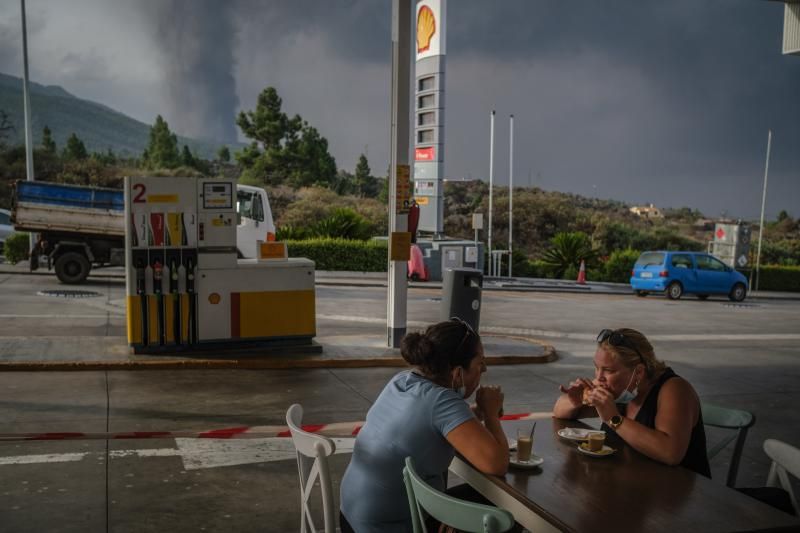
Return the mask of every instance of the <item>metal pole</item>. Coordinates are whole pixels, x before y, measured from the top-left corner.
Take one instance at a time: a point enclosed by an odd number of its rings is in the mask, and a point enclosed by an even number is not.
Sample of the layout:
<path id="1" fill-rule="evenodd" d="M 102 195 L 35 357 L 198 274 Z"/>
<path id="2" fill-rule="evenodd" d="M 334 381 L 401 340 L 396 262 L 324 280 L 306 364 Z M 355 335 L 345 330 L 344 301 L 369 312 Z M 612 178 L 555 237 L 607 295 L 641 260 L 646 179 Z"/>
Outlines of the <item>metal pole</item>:
<path id="1" fill-rule="evenodd" d="M 508 254 L 509 258 L 508 269 L 508 275 L 510 279 L 512 276 L 512 262 L 513 254 L 512 250 L 513 234 L 513 144 L 514 122 L 514 117 L 512 113 L 510 116 L 510 139 L 509 143 L 510 147 L 509 154 L 509 224 L 508 247 Z"/>
<path id="2" fill-rule="evenodd" d="M 26 152 L 26 177 L 27 181 L 35 181 L 34 173 L 34 169 L 32 137 L 31 110 L 29 90 L 29 75 L 28 64 L 27 39 L 25 0 L 20 0 L 21 12 L 22 34 L 23 62 L 23 91 L 24 113 L 24 121 Z M 36 241 L 35 233 L 29 233 L 29 246 L 32 251 Z"/>
<path id="3" fill-rule="evenodd" d="M 398 213 L 397 198 L 397 172 L 400 165 L 408 166 L 409 162 L 410 91 L 411 0 L 392 0 L 392 65 L 390 155 L 389 191 L 390 241 L 393 233 L 408 231 L 408 215 Z M 388 267 L 387 323 L 387 345 L 392 348 L 398 348 L 407 328 L 407 262 L 391 260 L 391 244 L 389 248 Z"/>
<path id="4" fill-rule="evenodd" d="M 489 256 L 491 259 L 492 247 L 492 226 L 493 204 L 493 162 L 494 140 L 494 127 L 495 111 L 492 109 L 490 120 L 490 151 L 489 174 L 489 202 L 488 225 L 488 248 Z M 494 268 L 493 261 L 490 261 L 489 277 L 494 275 L 493 270 Z"/>
<path id="5" fill-rule="evenodd" d="M 762 196 L 761 213 L 760 217 L 759 236 L 756 263 L 756 272 L 755 291 L 758 291 L 760 272 L 760 257 L 764 224 L 765 205 L 767 190 L 768 172 L 771 144 L 771 130 L 768 130 L 768 141 L 766 158 L 763 189 Z"/>

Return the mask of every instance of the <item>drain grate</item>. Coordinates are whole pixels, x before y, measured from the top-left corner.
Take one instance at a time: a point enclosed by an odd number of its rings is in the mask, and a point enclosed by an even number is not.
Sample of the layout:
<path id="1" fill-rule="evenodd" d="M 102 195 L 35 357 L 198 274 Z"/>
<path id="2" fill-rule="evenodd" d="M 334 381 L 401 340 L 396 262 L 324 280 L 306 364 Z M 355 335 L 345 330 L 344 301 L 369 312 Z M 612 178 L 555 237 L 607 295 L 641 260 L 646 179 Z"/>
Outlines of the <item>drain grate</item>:
<path id="1" fill-rule="evenodd" d="M 731 303 L 724 303 L 722 304 L 724 307 L 739 308 L 757 308 L 761 306 L 757 304 L 753 304 Z"/>
<path id="2" fill-rule="evenodd" d="M 103 296 L 102 294 L 94 291 L 80 290 L 61 289 L 59 290 L 43 290 L 36 293 L 41 296 L 72 298 L 90 298 Z"/>

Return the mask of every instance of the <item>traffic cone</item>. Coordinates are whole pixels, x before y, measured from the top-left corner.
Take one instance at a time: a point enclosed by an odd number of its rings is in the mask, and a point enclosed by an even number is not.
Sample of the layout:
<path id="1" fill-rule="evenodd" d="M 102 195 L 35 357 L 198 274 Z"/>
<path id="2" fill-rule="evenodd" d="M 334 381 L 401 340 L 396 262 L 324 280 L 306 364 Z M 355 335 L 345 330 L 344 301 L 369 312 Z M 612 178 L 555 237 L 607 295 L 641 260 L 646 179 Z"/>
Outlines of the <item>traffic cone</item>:
<path id="1" fill-rule="evenodd" d="M 581 260 L 578 276 L 577 281 L 578 284 L 585 285 L 586 283 L 585 263 L 584 260 Z"/>

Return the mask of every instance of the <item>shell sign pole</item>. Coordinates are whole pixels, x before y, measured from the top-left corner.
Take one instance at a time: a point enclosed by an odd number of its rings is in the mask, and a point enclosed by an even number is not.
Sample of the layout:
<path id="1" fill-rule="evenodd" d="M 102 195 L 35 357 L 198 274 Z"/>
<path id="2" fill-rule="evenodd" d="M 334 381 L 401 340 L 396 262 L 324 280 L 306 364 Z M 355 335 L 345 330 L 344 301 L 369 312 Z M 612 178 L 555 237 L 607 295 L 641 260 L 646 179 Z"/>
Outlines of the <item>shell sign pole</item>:
<path id="1" fill-rule="evenodd" d="M 415 108 L 414 195 L 420 207 L 419 229 L 434 233 L 434 239 L 443 236 L 443 188 L 442 183 L 444 176 L 444 105 L 446 0 L 419 0 L 416 7 L 416 65 Z"/>

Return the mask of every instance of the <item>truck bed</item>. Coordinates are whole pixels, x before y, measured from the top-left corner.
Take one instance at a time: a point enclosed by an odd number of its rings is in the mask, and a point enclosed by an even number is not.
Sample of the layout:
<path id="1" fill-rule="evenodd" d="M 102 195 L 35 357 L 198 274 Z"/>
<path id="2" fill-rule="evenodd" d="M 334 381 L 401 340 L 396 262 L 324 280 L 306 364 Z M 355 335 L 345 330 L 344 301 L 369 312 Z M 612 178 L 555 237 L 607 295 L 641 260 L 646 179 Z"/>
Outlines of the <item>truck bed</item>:
<path id="1" fill-rule="evenodd" d="M 124 236 L 124 195 L 122 190 L 68 185 L 45 182 L 37 182 L 17 181 L 12 212 L 12 221 L 17 230 L 37 232 L 51 231 L 84 233 L 93 235 Z"/>

